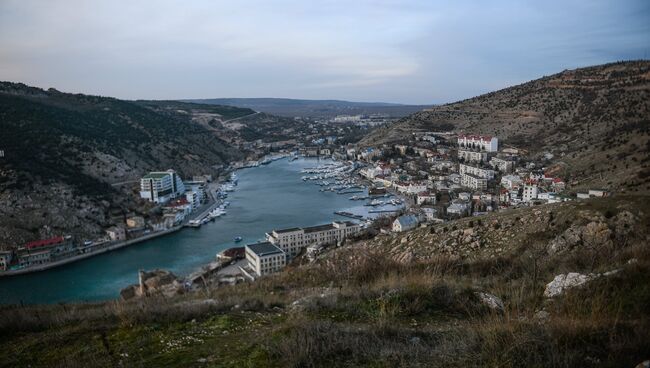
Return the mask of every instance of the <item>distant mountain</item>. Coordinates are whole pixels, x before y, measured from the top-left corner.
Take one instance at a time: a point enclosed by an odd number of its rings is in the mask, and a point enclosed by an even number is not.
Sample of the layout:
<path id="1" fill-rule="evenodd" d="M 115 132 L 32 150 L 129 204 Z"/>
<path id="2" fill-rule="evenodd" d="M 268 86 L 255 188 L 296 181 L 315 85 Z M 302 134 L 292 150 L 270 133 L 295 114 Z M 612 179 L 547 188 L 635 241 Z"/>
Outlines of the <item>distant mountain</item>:
<path id="1" fill-rule="evenodd" d="M 222 106 L 184 104 L 176 102 L 127 101 L 104 97 L 64 93 L 53 89 L 45 90 L 15 83 L 0 82 L 0 149 L 4 154 L 0 161 L 0 245 L 12 245 L 42 237 L 69 233 L 86 236 L 100 232 L 102 227 L 112 223 L 109 215 L 137 209 L 134 199 L 138 195 L 130 191 L 135 185 L 115 186 L 110 184 L 137 180 L 144 172 L 174 168 L 184 177 L 204 173 L 215 174 L 214 165 L 220 165 L 241 157 L 241 153 L 208 129 L 194 120 L 194 115 L 201 114 L 224 120 L 253 114 L 253 110 Z"/>
<path id="2" fill-rule="evenodd" d="M 554 158 L 549 164 L 562 171 L 577 186 L 595 186 L 626 189 L 631 191 L 650 190 L 650 61 L 630 61 L 570 70 L 522 84 L 462 101 L 433 107 L 406 117 L 391 125 L 375 130 L 361 142 L 365 145 L 371 146 L 404 140 L 417 131 L 435 131 L 448 130 L 497 135 L 502 143 L 527 150 L 533 155 L 547 152 L 553 154 Z"/>
<path id="3" fill-rule="evenodd" d="M 183 101 L 207 104 L 213 104 L 248 108 L 258 111 L 281 116 L 290 117 L 303 116 L 301 117 L 324 118 L 333 117 L 339 115 L 376 114 L 386 114 L 392 117 L 399 118 L 431 106 L 417 105 L 405 105 L 392 103 L 370 102 L 355 102 L 336 100 L 312 100 L 296 99 L 274 98 L 218 98 L 216 99 L 203 99 L 185 100 Z"/>

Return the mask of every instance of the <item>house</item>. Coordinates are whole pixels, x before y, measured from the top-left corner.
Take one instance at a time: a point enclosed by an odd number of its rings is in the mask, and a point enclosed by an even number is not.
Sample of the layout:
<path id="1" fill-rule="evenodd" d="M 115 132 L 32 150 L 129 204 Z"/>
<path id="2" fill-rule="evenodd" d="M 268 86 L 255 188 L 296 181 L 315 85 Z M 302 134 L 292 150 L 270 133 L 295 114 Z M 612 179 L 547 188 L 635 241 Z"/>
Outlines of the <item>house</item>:
<path id="1" fill-rule="evenodd" d="M 257 276 L 262 276 L 279 271 L 286 266 L 286 256 L 284 252 L 275 245 L 269 242 L 263 242 L 259 243 L 246 245 L 245 250 L 246 259 L 250 268 L 253 269 Z"/>
<path id="2" fill-rule="evenodd" d="M 446 211 L 448 215 L 452 215 L 463 216 L 467 214 L 468 210 L 468 204 L 463 202 L 458 201 L 454 201 L 450 206 L 448 206 Z"/>
<path id="3" fill-rule="evenodd" d="M 143 177 L 140 184 L 140 197 L 154 203 L 165 203 L 171 199 L 181 195 L 185 192 L 185 187 L 182 180 L 175 171 L 170 169 L 164 172 L 151 172 Z"/>
<path id="4" fill-rule="evenodd" d="M 565 183 L 562 179 L 558 178 L 554 178 L 552 181 L 551 185 L 553 189 L 557 191 L 561 191 L 565 189 L 566 188 L 566 184 Z"/>
<path id="5" fill-rule="evenodd" d="M 392 227 L 393 232 L 401 232 L 409 230 L 415 228 L 418 224 L 418 220 L 416 216 L 412 215 L 403 215 L 394 220 Z"/>
<path id="6" fill-rule="evenodd" d="M 418 193 L 416 197 L 416 203 L 417 205 L 430 204 L 436 204 L 436 197 L 435 193 L 432 193 L 427 191 L 423 191 L 423 192 Z"/>
<path id="7" fill-rule="evenodd" d="M 424 219 L 428 222 L 432 222 L 438 220 L 437 215 L 437 211 L 435 208 L 425 207 L 421 208 L 421 209 Z"/>
<path id="8" fill-rule="evenodd" d="M 111 240 L 114 241 L 121 241 L 126 239 L 126 232 L 124 228 L 119 226 L 113 226 L 107 229 L 106 228 L 106 233 Z"/>

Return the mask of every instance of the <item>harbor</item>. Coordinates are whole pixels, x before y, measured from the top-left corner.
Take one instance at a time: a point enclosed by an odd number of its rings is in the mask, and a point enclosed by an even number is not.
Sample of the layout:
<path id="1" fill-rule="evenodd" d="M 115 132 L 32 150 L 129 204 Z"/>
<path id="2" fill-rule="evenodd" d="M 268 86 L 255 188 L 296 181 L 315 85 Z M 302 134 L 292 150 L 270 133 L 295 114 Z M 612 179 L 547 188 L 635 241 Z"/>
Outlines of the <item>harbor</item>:
<path id="1" fill-rule="evenodd" d="M 296 226 L 310 226 L 346 218 L 333 213 L 340 210 L 365 218 L 372 215 L 362 201 L 350 200 L 349 195 L 340 195 L 333 192 L 319 192 L 319 186 L 301 180 L 304 169 L 334 162 L 330 160 L 311 158 L 275 160 L 265 165 L 237 170 L 238 184 L 228 195 L 227 215 L 223 215 L 196 229 L 186 228 L 127 247 L 121 248 L 61 267 L 16 277 L 0 278 L 0 298 L 5 303 L 49 303 L 104 300 L 118 297 L 120 289 L 132 284 L 136 281 L 139 270 L 166 269 L 180 276 L 187 276 L 214 260 L 217 253 L 240 244 L 253 243 L 264 238 L 264 233 L 272 229 Z M 242 237 L 241 243 L 236 242 L 236 237 Z"/>

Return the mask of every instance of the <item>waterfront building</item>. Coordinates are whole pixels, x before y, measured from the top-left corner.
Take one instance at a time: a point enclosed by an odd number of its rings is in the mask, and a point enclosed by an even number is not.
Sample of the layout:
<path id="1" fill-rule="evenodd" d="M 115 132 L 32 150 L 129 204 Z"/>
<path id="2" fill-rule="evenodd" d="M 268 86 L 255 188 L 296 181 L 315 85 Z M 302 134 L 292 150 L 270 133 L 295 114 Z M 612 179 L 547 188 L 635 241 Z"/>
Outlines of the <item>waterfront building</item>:
<path id="1" fill-rule="evenodd" d="M 392 230 L 395 232 L 401 232 L 409 230 L 415 228 L 418 224 L 418 220 L 416 216 L 412 215 L 403 215 L 394 220 L 392 226 Z"/>
<path id="2" fill-rule="evenodd" d="M 141 184 L 140 197 L 155 203 L 165 203 L 172 199 L 182 195 L 185 191 L 185 186 L 179 175 L 175 171 L 170 169 L 164 172 L 151 172 L 143 177 L 141 180 Z"/>
<path id="3" fill-rule="evenodd" d="M 498 151 L 498 138 L 493 136 L 485 135 L 474 135 L 460 134 L 458 137 L 458 144 L 460 148 L 474 149 L 483 150 L 489 152 L 494 152 Z"/>
<path id="4" fill-rule="evenodd" d="M 68 256 L 76 251 L 70 236 L 60 236 L 52 238 L 29 242 L 22 247 L 18 248 L 17 253 L 18 263 L 21 268 L 26 267 L 43 264 Z"/>
<path id="5" fill-rule="evenodd" d="M 254 271 L 257 276 L 261 276 L 279 271 L 286 266 L 286 256 L 285 252 L 275 245 L 269 242 L 263 242 L 244 246 L 246 259 L 249 265 Z"/>
<path id="6" fill-rule="evenodd" d="M 13 252 L 8 250 L 0 250 L 0 270 L 6 271 L 10 266 L 13 260 Z"/>
<path id="7" fill-rule="evenodd" d="M 126 238 L 126 232 L 124 228 L 119 226 L 114 226 L 107 229 L 106 228 L 106 232 L 109 237 L 112 241 L 118 241 L 125 240 Z"/>
<path id="8" fill-rule="evenodd" d="M 294 257 L 299 254 L 302 249 L 310 245 L 319 244 L 333 244 L 341 242 L 347 237 L 361 231 L 361 225 L 348 221 L 337 221 L 327 224 L 302 228 L 291 228 L 278 230 L 274 230 L 266 235 L 267 240 L 271 243 L 281 248 L 287 255 L 290 258 Z"/>

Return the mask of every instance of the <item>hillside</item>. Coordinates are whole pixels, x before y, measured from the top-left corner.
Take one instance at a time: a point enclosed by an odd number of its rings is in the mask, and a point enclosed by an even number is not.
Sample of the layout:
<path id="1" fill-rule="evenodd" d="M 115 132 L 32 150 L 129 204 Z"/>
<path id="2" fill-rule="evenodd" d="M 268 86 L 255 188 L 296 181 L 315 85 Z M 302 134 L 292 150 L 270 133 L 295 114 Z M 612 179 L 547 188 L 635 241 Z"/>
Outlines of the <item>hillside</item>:
<path id="1" fill-rule="evenodd" d="M 221 165 L 242 156 L 239 152 L 200 125 L 193 122 L 191 110 L 167 109 L 164 113 L 148 104 L 104 97 L 62 93 L 53 89 L 45 90 L 7 82 L 0 84 L 0 150 L 4 150 L 4 157 L 0 157 L 0 217 L 4 219 L 0 224 L 0 245 L 12 246 L 26 241 L 64 233 L 82 236 L 95 235 L 112 222 L 111 216 L 121 216 L 126 212 L 138 209 L 131 186 L 112 186 L 111 184 L 136 181 L 146 171 L 174 168 L 184 176 L 207 173 L 216 174 L 215 165 Z M 204 106 L 187 104 L 225 119 L 250 114 L 250 110 L 216 106 Z M 158 102 L 157 107 L 165 106 L 165 102 Z"/>
<path id="2" fill-rule="evenodd" d="M 0 366 L 104 366 L 335 367 L 368 366 L 465 367 L 469 366 L 530 367 L 632 367 L 648 358 L 650 285 L 649 215 L 646 207 L 648 196 L 620 196 L 513 210 L 423 227 L 406 233 L 382 235 L 325 251 L 312 263 L 299 259 L 282 272 L 251 283 L 209 289 L 168 299 L 153 297 L 128 302 L 32 307 L 6 306 L 0 310 Z"/>
<path id="3" fill-rule="evenodd" d="M 437 106 L 409 116 L 388 127 L 377 130 L 363 140 L 362 144 L 372 146 L 403 140 L 413 132 L 422 131 L 454 131 L 497 135 L 503 145 L 526 149 L 534 156 L 547 152 L 555 155 L 552 164 L 562 167 L 576 186 L 592 186 L 631 191 L 648 191 L 650 187 L 650 61 L 631 61 L 570 70 L 519 85 L 458 102 Z"/>
<path id="4" fill-rule="evenodd" d="M 407 105 L 388 103 L 355 102 L 336 100 L 315 100 L 272 98 L 218 98 L 216 99 L 208 99 L 186 100 L 186 101 L 205 104 L 212 104 L 243 107 L 279 116 L 290 117 L 330 118 L 339 115 L 380 114 L 386 114 L 392 117 L 402 117 L 421 110 L 429 106 Z"/>

